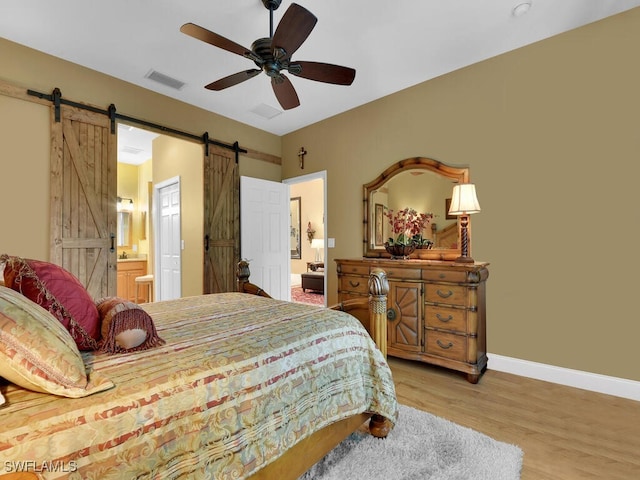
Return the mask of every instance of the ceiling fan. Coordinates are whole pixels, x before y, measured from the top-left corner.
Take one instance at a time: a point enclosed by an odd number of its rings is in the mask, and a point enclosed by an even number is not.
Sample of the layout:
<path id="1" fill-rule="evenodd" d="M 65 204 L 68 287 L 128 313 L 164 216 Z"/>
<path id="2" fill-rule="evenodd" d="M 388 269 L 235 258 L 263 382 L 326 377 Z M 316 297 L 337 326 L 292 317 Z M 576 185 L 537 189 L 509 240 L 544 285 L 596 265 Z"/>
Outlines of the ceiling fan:
<path id="1" fill-rule="evenodd" d="M 273 13 L 280 5 L 282 0 L 261 0 L 270 13 L 270 37 L 256 39 L 249 49 L 193 23 L 186 23 L 179 30 L 192 37 L 251 60 L 260 68 L 242 71 L 220 79 L 205 86 L 209 90 L 219 91 L 235 85 L 254 77 L 263 71 L 270 77 L 273 90 L 280 105 L 286 110 L 300 106 L 300 101 L 292 83 L 281 71 L 286 70 L 293 75 L 311 80 L 340 85 L 351 85 L 355 77 L 355 69 L 326 63 L 306 61 L 292 61 L 291 57 L 308 37 L 317 22 L 317 18 L 311 12 L 293 2 L 283 16 L 274 34 L 273 29 Z"/>

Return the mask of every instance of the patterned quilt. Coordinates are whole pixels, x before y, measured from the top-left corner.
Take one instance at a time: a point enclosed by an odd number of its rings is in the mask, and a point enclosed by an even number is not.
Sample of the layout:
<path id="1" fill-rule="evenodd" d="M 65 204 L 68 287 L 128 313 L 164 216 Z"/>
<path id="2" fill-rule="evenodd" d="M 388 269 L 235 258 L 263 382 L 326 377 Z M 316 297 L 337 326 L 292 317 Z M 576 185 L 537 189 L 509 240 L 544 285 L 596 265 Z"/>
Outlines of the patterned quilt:
<path id="1" fill-rule="evenodd" d="M 226 293 L 144 304 L 166 344 L 146 351 L 112 355 L 83 352 L 87 369 L 98 371 L 115 383 L 115 388 L 77 400 L 23 390 L 0 379 L 0 387 L 8 402 L 0 410 L 0 473 L 21 470 L 36 471 L 45 479 L 67 478 L 88 480 L 157 479 L 191 478 L 202 479 L 243 479 L 272 461 L 297 442 L 333 422 L 364 411 L 381 414 L 395 423 L 397 406 L 391 372 L 379 350 L 359 322 L 343 312 L 238 293 Z"/>

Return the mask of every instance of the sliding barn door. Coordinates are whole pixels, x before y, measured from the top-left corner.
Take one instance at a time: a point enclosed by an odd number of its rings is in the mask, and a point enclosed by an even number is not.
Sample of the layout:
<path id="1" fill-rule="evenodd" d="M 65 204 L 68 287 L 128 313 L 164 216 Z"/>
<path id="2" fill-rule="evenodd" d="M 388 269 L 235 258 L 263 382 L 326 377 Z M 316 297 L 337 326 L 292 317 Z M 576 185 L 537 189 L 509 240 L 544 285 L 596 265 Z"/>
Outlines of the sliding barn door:
<path id="1" fill-rule="evenodd" d="M 239 230 L 240 219 L 239 204 L 239 174 L 234 151 L 209 146 L 209 155 L 204 158 L 204 271 L 203 294 L 237 291 L 236 273 L 237 264 L 240 259 L 239 254 L 240 241 Z"/>
<path id="2" fill-rule="evenodd" d="M 51 218 L 51 262 L 58 264 L 75 275 L 95 299 L 110 295 L 116 295 L 116 255 L 114 247 L 116 228 L 117 152 L 117 136 L 111 133 L 109 118 L 105 115 L 62 105 L 60 109 L 60 118 L 57 122 L 52 111 L 51 177 L 50 192 Z"/>

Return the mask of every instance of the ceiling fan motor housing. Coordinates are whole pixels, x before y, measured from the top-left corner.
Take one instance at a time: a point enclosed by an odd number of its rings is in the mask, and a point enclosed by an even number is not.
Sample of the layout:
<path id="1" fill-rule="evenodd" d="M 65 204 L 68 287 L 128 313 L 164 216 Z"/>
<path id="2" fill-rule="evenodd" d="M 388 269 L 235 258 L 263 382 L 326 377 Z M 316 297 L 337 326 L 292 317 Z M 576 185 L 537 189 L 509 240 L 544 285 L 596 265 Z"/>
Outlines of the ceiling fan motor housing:
<path id="1" fill-rule="evenodd" d="M 254 60 L 254 61 L 258 67 L 262 68 L 265 73 L 270 77 L 279 77 L 281 69 L 286 69 L 288 62 L 286 61 L 282 62 L 273 55 L 271 44 L 271 38 L 260 38 L 252 43 L 251 50 L 262 59 L 262 64 Z M 281 54 L 277 57 L 283 58 L 287 56 L 284 50 L 280 49 Z"/>
<path id="2" fill-rule="evenodd" d="M 281 0 L 262 0 L 262 2 L 265 7 L 266 8 L 270 10 L 276 10 L 281 4 Z"/>

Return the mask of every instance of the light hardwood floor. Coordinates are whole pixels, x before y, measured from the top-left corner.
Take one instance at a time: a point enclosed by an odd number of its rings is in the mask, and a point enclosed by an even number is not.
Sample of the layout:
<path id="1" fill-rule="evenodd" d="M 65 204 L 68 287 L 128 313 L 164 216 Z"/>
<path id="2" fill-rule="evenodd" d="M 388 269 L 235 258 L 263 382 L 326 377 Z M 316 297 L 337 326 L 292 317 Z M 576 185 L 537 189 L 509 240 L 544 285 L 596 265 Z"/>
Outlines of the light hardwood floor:
<path id="1" fill-rule="evenodd" d="M 640 480 L 640 402 L 563 386 L 496 371 L 488 370 L 476 385 L 468 383 L 464 375 L 436 367 L 389 357 L 389 361 L 394 377 L 398 401 L 484 433 L 497 440 L 517 445 L 525 452 L 521 480 L 577 480 L 588 479 L 611 480 Z"/>

